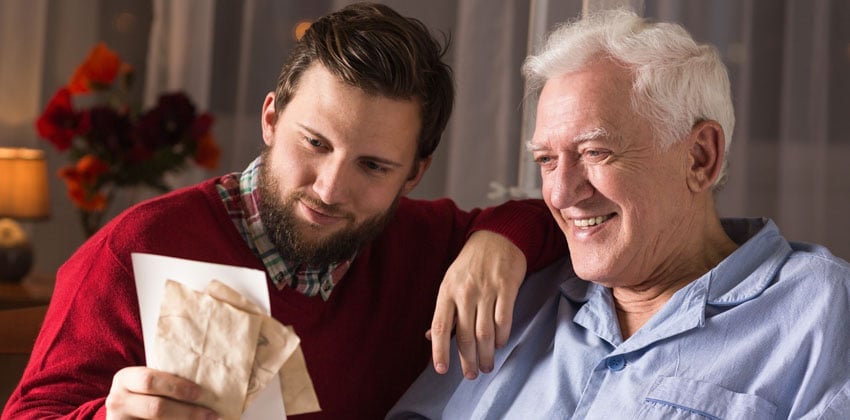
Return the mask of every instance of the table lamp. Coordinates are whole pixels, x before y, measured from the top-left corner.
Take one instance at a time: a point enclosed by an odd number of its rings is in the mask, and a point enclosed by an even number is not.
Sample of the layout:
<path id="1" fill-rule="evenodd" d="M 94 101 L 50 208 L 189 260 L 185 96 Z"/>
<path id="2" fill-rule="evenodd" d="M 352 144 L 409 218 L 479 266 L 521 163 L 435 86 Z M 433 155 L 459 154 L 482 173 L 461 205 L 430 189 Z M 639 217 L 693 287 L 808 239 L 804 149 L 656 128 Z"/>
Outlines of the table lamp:
<path id="1" fill-rule="evenodd" d="M 35 149 L 0 147 L 0 281 L 11 282 L 19 282 L 29 273 L 33 262 L 33 247 L 25 231 L 16 220 L 40 220 L 49 217 L 48 184 L 46 162 L 43 151 Z"/>

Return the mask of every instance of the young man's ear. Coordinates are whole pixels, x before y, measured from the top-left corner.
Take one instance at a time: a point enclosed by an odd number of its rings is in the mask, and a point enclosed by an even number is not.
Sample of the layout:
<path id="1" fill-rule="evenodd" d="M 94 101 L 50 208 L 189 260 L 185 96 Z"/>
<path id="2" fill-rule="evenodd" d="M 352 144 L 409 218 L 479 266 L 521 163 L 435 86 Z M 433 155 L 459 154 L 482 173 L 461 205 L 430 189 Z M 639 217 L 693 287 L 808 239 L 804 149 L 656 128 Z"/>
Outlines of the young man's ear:
<path id="1" fill-rule="evenodd" d="M 691 148 L 690 153 L 690 167 L 687 181 L 690 189 L 694 192 L 700 192 L 711 188 L 716 180 L 720 175 L 725 157 L 725 136 L 722 128 L 718 122 L 711 120 L 696 122 L 690 133 Z"/>
<path id="2" fill-rule="evenodd" d="M 263 105 L 261 115 L 261 124 L 263 140 L 267 146 L 271 146 L 273 138 L 275 124 L 277 119 L 277 113 L 275 107 L 275 92 L 269 92 L 266 96 Z"/>
<path id="3" fill-rule="evenodd" d="M 403 186 L 402 191 L 402 195 L 406 195 L 413 190 L 420 181 L 422 177 L 430 165 L 432 160 L 432 156 L 416 161 L 414 167 L 408 179 Z"/>

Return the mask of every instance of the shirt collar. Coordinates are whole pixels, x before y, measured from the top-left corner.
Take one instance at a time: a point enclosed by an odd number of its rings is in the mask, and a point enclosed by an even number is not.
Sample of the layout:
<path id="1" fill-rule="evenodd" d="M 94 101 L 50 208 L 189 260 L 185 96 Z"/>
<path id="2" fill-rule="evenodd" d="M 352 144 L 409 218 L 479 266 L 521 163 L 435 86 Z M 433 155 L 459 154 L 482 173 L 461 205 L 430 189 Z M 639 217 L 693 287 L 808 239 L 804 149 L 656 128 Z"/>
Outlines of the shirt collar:
<path id="1" fill-rule="evenodd" d="M 704 282 L 709 283 L 707 303 L 715 305 L 736 305 L 755 298 L 769 286 L 775 276 L 776 271 L 780 268 L 792 251 L 790 244 L 780 235 L 777 226 L 772 220 L 764 218 L 721 220 L 724 229 L 731 239 L 741 246 L 707 273 L 691 283 Z M 597 284 L 581 280 L 575 275 L 561 285 L 561 292 L 569 299 L 578 303 L 587 302 L 592 296 L 599 295 L 605 288 Z"/>
<path id="2" fill-rule="evenodd" d="M 741 246 L 711 270 L 676 292 L 658 313 L 629 340 L 629 345 L 619 349 L 637 348 L 661 337 L 672 335 L 704 324 L 706 315 L 706 305 L 723 306 L 733 306 L 758 297 L 772 282 L 777 271 L 791 253 L 790 244 L 780 236 L 776 225 L 768 219 L 723 219 L 723 226 L 729 236 Z M 574 275 L 561 285 L 561 292 L 567 299 L 581 305 L 573 321 L 592 331 L 616 347 L 622 344 L 613 299 L 610 289 L 595 283 L 582 280 Z"/>
<path id="3" fill-rule="evenodd" d="M 287 286 L 291 287 L 308 296 L 320 295 L 324 300 L 329 299 L 331 292 L 347 271 L 355 255 L 350 259 L 324 267 L 307 266 L 287 259 L 278 252 L 276 247 L 271 243 L 260 217 L 258 180 L 263 160 L 259 156 L 241 173 L 235 173 L 223 176 L 217 185 L 219 193 L 236 227 L 251 250 L 261 259 L 272 282 L 279 290 Z"/>
<path id="4" fill-rule="evenodd" d="M 712 305 L 723 306 L 734 306 L 755 298 L 761 294 L 774 280 L 775 276 L 792 252 L 791 246 L 780 234 L 777 226 L 773 221 L 765 218 L 755 219 L 722 219 L 723 227 L 732 240 L 739 244 L 739 248 L 708 273 L 710 284 L 707 302 Z"/>

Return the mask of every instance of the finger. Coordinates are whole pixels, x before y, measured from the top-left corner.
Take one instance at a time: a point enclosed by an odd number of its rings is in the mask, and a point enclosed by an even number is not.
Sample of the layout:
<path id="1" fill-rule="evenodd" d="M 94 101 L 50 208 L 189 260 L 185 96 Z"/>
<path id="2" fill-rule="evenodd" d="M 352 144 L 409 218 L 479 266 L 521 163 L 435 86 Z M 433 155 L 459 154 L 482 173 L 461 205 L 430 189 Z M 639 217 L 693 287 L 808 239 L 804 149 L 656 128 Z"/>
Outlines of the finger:
<path id="1" fill-rule="evenodd" d="M 113 384 L 117 383 L 124 388 L 133 393 L 160 396 L 183 401 L 195 401 L 200 397 L 201 387 L 193 382 L 177 376 L 164 372 L 144 367 L 131 367 L 120 370 L 116 375 L 114 379 Z"/>
<path id="2" fill-rule="evenodd" d="M 467 379 L 475 379 L 478 374 L 478 368 L 476 342 L 476 308 L 469 305 L 464 305 L 464 302 L 459 302 L 457 309 L 457 323 L 455 329 L 455 338 L 458 349 L 462 371 Z"/>
<path id="3" fill-rule="evenodd" d="M 117 418 L 148 419 L 189 419 L 206 420 L 219 419 L 218 415 L 211 409 L 190 403 L 173 400 L 159 396 L 140 394 L 128 394 L 121 408 L 117 409 L 113 400 L 107 399 L 107 419 Z"/>
<path id="4" fill-rule="evenodd" d="M 439 293 L 430 330 L 426 332 L 426 338 L 431 339 L 433 365 L 436 372 L 442 374 L 447 373 L 449 365 L 451 333 L 455 317 L 455 304 L 446 298 L 441 287 L 441 292 Z"/>
<path id="5" fill-rule="evenodd" d="M 512 297 L 506 298 L 501 296 L 496 300 L 494 313 L 495 327 L 495 348 L 499 349 L 504 347 L 507 343 L 509 338 L 512 326 L 513 315 L 515 300 L 517 292 L 514 292 Z"/>
<path id="6" fill-rule="evenodd" d="M 494 360 L 495 321 L 494 320 L 494 302 L 491 300 L 484 300 L 479 304 L 476 317 L 476 343 L 478 363 L 476 368 L 485 373 L 489 373 L 493 370 Z"/>
<path id="7" fill-rule="evenodd" d="M 207 419 L 217 418 L 216 413 L 210 409 L 193 404 L 204 393 L 197 384 L 170 374 L 143 367 L 131 367 L 120 370 L 114 377 L 112 387 L 106 400 L 107 416 L 110 419 L 139 418 L 184 419 Z"/>

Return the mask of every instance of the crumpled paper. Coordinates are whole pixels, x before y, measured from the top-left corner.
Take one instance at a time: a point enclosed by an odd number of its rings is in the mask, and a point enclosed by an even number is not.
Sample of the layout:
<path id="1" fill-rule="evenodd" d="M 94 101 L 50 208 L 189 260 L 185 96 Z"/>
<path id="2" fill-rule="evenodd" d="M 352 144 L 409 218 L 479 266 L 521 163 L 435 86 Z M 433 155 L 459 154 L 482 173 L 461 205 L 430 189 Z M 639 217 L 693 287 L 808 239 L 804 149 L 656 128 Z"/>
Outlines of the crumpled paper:
<path id="1" fill-rule="evenodd" d="M 318 401 L 299 345 L 300 341 L 292 328 L 284 325 L 264 313 L 262 309 L 233 289 L 214 279 L 203 292 L 196 291 L 176 281 L 167 280 L 157 325 L 155 366 L 149 367 L 192 380 L 209 391 L 197 403 L 215 411 L 225 420 L 238 419 L 244 411 L 269 381 L 276 377 L 280 381 L 286 414 L 291 415 L 319 411 Z"/>

